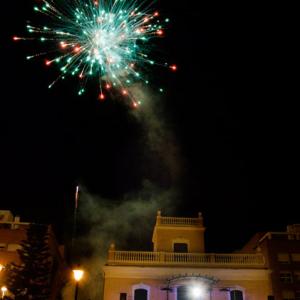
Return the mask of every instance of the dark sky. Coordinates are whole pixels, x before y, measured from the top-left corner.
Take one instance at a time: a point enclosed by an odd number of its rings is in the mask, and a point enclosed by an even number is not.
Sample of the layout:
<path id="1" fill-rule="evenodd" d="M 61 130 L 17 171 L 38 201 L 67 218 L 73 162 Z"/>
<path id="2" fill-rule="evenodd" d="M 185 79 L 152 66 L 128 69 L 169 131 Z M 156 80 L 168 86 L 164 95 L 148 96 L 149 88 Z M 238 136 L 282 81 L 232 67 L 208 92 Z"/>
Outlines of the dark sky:
<path id="1" fill-rule="evenodd" d="M 298 211 L 296 207 L 299 197 L 298 187 L 298 109 L 299 93 L 294 93 L 299 84 L 295 79 L 299 69 L 296 63 L 296 41 L 298 37 L 293 23 L 292 8 L 245 6 L 222 7 L 215 4 L 207 5 L 194 1 L 187 3 L 163 0 L 155 4 L 171 21 L 166 37 L 161 43 L 161 49 L 168 61 L 177 63 L 179 71 L 175 74 L 158 69 L 152 74 L 156 81 L 159 77 L 167 90 L 161 100 L 161 108 L 166 121 L 177 141 L 184 163 L 184 177 L 181 182 L 182 200 L 175 209 L 179 216 L 196 216 L 198 211 L 202 211 L 207 229 L 209 251 L 222 251 L 241 246 L 251 235 L 260 230 L 283 230 L 288 223 L 300 222 Z M 84 184 L 90 192 L 114 200 L 141 187 L 141 179 L 146 177 L 147 162 L 143 160 L 141 141 L 143 130 L 130 114 L 127 107 L 112 99 L 103 104 L 98 104 L 92 83 L 87 96 L 77 98 L 72 80 L 61 82 L 50 91 L 47 86 L 58 72 L 54 69 L 46 69 L 42 60 L 26 61 L 25 57 L 36 50 L 30 43 L 13 43 L 10 37 L 23 34 L 27 19 L 32 19 L 31 9 L 34 1 L 24 0 L 19 3 L 8 1 L 2 2 L 1 17 L 1 108 L 0 112 L 1 152 L 0 158 L 1 186 L 1 208 L 11 210 L 25 219 L 54 223 L 59 234 L 70 216 L 70 210 L 76 183 Z M 148 176 L 163 187 L 167 183 L 154 172 Z"/>

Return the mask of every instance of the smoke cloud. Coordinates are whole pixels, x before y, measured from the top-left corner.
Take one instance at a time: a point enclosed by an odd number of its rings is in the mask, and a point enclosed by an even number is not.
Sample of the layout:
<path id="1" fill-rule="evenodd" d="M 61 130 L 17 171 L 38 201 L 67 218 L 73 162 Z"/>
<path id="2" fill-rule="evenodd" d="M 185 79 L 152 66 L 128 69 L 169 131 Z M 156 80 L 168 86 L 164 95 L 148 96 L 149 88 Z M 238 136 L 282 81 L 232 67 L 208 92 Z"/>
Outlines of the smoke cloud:
<path id="1" fill-rule="evenodd" d="M 145 139 L 145 158 L 151 160 L 151 170 L 147 170 L 153 172 L 153 177 L 152 181 L 160 180 L 163 185 L 172 186 L 178 186 L 183 175 L 184 167 L 183 169 L 184 161 L 180 151 L 180 149 L 172 130 L 172 126 L 166 122 L 167 119 L 163 111 L 160 98 L 149 90 L 139 84 L 131 86 L 130 91 L 134 98 L 141 101 L 140 107 L 133 113 L 143 127 L 145 134 L 144 141 Z"/>
<path id="2" fill-rule="evenodd" d="M 102 299 L 103 286 L 102 267 L 106 261 L 109 247 L 111 243 L 115 243 L 117 250 L 152 250 L 151 245 L 152 232 L 156 218 L 157 210 L 161 210 L 166 214 L 171 214 L 176 206 L 178 192 L 174 189 L 164 190 L 155 186 L 149 182 L 144 182 L 144 188 L 136 193 L 129 194 L 119 201 L 114 201 L 90 194 L 84 189 L 81 190 L 80 194 L 78 223 L 84 228 L 78 228 L 79 237 L 75 240 L 74 245 L 75 250 L 81 265 L 86 271 L 86 275 L 80 291 L 79 299 Z M 68 284 L 63 293 L 66 299 L 70 298 L 74 290 L 73 284 Z"/>
<path id="3" fill-rule="evenodd" d="M 117 250 L 152 250 L 152 231 L 155 223 L 157 210 L 162 210 L 164 215 L 171 214 L 176 208 L 180 194 L 180 180 L 182 176 L 182 160 L 178 146 L 170 126 L 167 126 L 159 103 L 159 99 L 143 86 L 135 85 L 129 91 L 136 101 L 141 101 L 140 107 L 132 113 L 143 129 L 144 158 L 144 178 L 142 178 L 143 186 L 139 191 L 125 195 L 120 199 L 116 200 L 108 199 L 91 194 L 81 187 L 79 206 L 78 222 L 81 226 L 78 230 L 78 237 L 74 244 L 82 266 L 86 270 L 87 274 L 80 290 L 79 299 L 102 299 L 103 288 L 102 267 L 106 262 L 108 250 L 111 243 L 115 244 Z M 70 295 L 74 292 L 74 286 L 68 284 L 64 291 L 64 299 L 70 299 Z"/>

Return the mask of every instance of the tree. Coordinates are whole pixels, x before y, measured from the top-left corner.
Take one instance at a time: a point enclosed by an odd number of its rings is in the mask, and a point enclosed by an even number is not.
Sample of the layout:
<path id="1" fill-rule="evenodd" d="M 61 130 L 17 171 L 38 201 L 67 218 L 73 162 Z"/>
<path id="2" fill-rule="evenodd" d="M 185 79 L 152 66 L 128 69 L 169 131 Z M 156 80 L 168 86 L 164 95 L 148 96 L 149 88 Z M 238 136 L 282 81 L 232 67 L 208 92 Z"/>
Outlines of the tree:
<path id="1" fill-rule="evenodd" d="M 38 300 L 49 299 L 50 289 L 51 270 L 52 262 L 48 244 L 49 236 L 47 225 L 31 224 L 27 230 L 27 239 L 21 242 L 21 248 L 17 250 L 22 262 L 18 265 L 13 263 L 8 267 L 7 282 L 8 289 L 15 295 L 15 300 L 22 299 L 36 299 Z"/>

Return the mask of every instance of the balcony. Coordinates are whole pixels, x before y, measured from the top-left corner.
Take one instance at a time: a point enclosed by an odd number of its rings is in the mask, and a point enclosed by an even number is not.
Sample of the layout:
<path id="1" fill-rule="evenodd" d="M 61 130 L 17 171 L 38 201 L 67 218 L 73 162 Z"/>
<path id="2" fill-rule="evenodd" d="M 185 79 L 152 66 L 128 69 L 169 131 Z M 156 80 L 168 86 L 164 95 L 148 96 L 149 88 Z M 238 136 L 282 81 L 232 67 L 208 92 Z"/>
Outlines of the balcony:
<path id="1" fill-rule="evenodd" d="M 121 265 L 144 266 L 162 266 L 166 267 L 171 266 L 193 267 L 220 268 L 261 268 L 265 266 L 265 260 L 263 255 L 259 254 L 217 254 L 195 253 L 183 253 L 161 252 L 148 252 L 126 251 L 118 251 L 110 250 L 107 265 Z"/>

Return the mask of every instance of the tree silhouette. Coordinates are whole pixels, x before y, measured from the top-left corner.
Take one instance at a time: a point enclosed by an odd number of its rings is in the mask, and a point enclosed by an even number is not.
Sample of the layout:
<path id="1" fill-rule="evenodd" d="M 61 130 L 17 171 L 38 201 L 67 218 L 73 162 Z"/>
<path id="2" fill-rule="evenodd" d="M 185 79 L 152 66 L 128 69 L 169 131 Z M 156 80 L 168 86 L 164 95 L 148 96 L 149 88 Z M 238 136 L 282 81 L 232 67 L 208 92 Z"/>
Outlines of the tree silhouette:
<path id="1" fill-rule="evenodd" d="M 13 263 L 8 266 L 7 279 L 6 283 L 9 289 L 14 295 L 16 300 L 20 299 L 35 299 L 40 300 L 45 299 L 49 299 L 52 259 L 49 251 L 48 240 L 49 240 L 48 225 L 32 224 L 27 228 L 27 239 L 21 242 L 21 248 L 17 250 L 20 257 L 21 263 L 17 264 Z"/>

